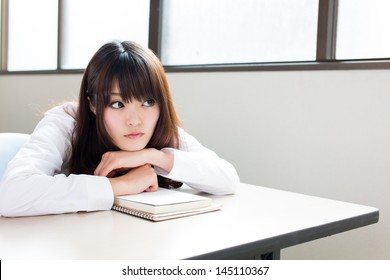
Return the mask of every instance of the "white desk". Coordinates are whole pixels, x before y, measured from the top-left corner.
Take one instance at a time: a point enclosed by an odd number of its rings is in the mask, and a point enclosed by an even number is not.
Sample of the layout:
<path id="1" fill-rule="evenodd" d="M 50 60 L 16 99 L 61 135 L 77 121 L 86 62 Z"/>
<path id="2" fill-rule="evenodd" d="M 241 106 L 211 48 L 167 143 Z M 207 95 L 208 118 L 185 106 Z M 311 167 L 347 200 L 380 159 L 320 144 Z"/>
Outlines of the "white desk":
<path id="1" fill-rule="evenodd" d="M 269 258 L 280 258 L 280 249 L 375 223 L 379 220 L 379 211 L 375 208 L 261 187 L 246 184 L 242 184 L 236 195 L 212 198 L 223 205 L 223 210 L 215 212 L 156 223 L 113 211 L 16 218 L 8 218 L 0 217 L 0 259 L 214 259 Z"/>

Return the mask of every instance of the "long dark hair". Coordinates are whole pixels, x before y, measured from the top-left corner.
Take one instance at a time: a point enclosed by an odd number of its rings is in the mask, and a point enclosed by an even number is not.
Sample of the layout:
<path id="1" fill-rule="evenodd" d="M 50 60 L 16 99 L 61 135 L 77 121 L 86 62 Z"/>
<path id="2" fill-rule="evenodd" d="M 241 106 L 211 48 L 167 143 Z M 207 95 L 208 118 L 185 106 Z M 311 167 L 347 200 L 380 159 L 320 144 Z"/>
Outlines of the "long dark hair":
<path id="1" fill-rule="evenodd" d="M 167 147 L 178 148 L 178 131 L 179 119 L 175 110 L 165 72 L 159 60 L 152 51 L 137 44 L 129 41 L 121 42 L 114 41 L 104 45 L 95 53 L 84 72 L 79 95 L 79 106 L 76 115 L 76 124 L 73 137 L 70 165 L 70 173 L 77 174 L 92 174 L 99 163 L 103 154 L 108 151 L 115 151 L 119 150 L 107 132 L 103 120 L 103 111 L 109 105 L 111 89 L 114 83 L 118 85 L 122 99 L 126 102 L 134 100 L 143 101 L 151 98 L 155 100 L 160 109 L 160 115 L 153 135 L 146 147 L 160 149 Z M 159 176 L 159 185 L 165 187 L 176 187 L 181 184 Z M 90 101 L 96 109 L 95 115 L 90 109 Z"/>

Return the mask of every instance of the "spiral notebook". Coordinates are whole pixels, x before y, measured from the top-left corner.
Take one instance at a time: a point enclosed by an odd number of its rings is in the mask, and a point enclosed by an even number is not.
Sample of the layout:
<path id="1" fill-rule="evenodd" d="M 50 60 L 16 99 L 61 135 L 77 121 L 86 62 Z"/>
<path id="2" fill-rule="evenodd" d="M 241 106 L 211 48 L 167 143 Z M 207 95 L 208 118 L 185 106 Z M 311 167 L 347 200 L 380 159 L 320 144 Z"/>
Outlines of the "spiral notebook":
<path id="1" fill-rule="evenodd" d="M 193 194 L 186 193 L 178 190 L 172 190 L 160 188 L 154 192 L 144 192 L 139 194 L 133 195 L 119 196 L 115 197 L 114 204 L 112 209 L 121 212 L 142 218 L 154 221 L 160 221 L 194 215 L 220 210 L 222 205 L 213 203 L 211 198 L 209 198 Z"/>

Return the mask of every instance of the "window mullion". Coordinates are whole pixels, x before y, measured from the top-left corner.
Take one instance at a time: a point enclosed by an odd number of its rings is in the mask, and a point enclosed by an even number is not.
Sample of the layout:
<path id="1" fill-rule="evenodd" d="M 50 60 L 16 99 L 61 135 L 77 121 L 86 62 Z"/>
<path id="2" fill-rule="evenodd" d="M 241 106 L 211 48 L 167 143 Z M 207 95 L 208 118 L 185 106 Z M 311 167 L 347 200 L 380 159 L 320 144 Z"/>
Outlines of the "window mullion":
<path id="1" fill-rule="evenodd" d="M 0 27 L 1 25 L 0 36 L 0 71 L 6 71 L 7 69 L 7 64 L 8 58 L 7 60 L 8 54 L 7 56 L 8 50 L 8 0 L 3 0 L 0 2 L 1 6 L 1 19 L 0 17 L 1 22 Z"/>
<path id="2" fill-rule="evenodd" d="M 62 26 L 63 10 L 64 12 L 63 6 L 63 2 L 62 0 L 58 0 L 58 18 L 57 45 L 57 70 L 61 70 L 62 58 L 62 47 L 61 49 L 62 43 L 62 32 L 63 34 Z"/>
<path id="3" fill-rule="evenodd" d="M 338 0 L 319 0 L 318 26 L 317 39 L 317 48 L 316 61 L 331 61 L 335 60 L 336 46 L 337 20 Z"/>
<path id="4" fill-rule="evenodd" d="M 150 0 L 149 26 L 149 30 L 148 47 L 155 52 L 158 57 L 160 57 L 160 44 L 161 22 L 162 16 L 161 5 L 161 1 L 159 0 Z"/>

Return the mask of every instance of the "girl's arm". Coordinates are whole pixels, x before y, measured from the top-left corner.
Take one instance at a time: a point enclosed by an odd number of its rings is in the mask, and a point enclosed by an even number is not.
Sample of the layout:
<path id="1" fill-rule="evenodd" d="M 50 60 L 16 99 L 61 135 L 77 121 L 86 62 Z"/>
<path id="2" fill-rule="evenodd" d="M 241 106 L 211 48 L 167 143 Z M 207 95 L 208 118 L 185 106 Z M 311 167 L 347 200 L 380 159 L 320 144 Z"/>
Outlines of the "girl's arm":
<path id="1" fill-rule="evenodd" d="M 212 194 L 219 195 L 231 194 L 235 192 L 240 182 L 239 177 L 233 165 L 221 158 L 214 152 L 200 144 L 195 138 L 184 131 L 183 129 L 179 128 L 179 149 L 167 148 L 162 149 L 163 152 L 172 154 L 174 159 L 172 169 L 168 172 L 162 168 L 156 167 L 155 168 L 157 174 L 171 179 L 185 183 L 195 189 Z"/>
<path id="2" fill-rule="evenodd" d="M 74 124 L 74 118 L 64 111 L 66 105 L 62 105 L 47 112 L 32 134 L 29 141 L 25 144 L 10 163 L 0 182 L 0 214 L 4 216 L 27 216 L 64 213 L 82 211 L 107 210 L 111 208 L 113 203 L 113 192 L 108 178 L 88 175 L 66 175 L 64 168 L 70 155 L 71 140 Z"/>
<path id="3" fill-rule="evenodd" d="M 147 148 L 137 151 L 112 151 L 104 153 L 100 162 L 94 172 L 94 175 L 101 176 L 106 176 L 111 177 L 116 174 L 116 171 L 120 172 L 126 169 L 139 167 L 147 164 L 153 166 L 157 166 L 163 169 L 169 173 L 173 166 L 173 155 L 153 148 Z"/>

